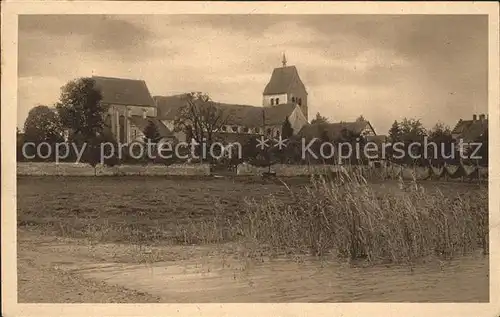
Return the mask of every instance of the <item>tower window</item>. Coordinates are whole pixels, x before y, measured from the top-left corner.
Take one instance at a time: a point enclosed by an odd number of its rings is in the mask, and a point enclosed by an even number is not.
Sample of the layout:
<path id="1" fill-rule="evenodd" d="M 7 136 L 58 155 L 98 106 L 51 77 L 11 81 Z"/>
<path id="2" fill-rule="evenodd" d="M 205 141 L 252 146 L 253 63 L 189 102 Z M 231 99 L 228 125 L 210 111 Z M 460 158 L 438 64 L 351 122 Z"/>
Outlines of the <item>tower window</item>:
<path id="1" fill-rule="evenodd" d="M 232 129 L 233 132 L 238 132 L 238 126 L 233 126 Z"/>
<path id="2" fill-rule="evenodd" d="M 298 104 L 301 105 L 302 105 L 302 102 L 301 98 L 298 98 Z"/>
<path id="3" fill-rule="evenodd" d="M 274 105 L 274 98 L 271 98 L 270 101 L 271 101 L 271 105 Z"/>
<path id="4" fill-rule="evenodd" d="M 276 105 L 280 104 L 279 103 L 279 98 L 276 98 Z"/>
<path id="5" fill-rule="evenodd" d="M 295 101 L 295 97 L 292 97 L 291 99 L 293 104 Z"/>
<path id="6" fill-rule="evenodd" d="M 269 127 L 267 130 L 267 135 L 271 135 L 272 131 L 271 127 L 270 129 Z"/>

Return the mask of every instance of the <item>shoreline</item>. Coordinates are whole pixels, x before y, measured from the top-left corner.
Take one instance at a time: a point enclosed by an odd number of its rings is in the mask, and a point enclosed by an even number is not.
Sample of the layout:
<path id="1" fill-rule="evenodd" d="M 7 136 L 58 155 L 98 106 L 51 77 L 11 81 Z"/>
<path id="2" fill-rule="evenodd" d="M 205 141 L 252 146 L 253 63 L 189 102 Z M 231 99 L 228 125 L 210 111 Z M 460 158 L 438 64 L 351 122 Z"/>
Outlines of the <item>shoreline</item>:
<path id="1" fill-rule="evenodd" d="M 158 246 L 152 252 L 162 252 L 164 257 L 142 263 L 133 255 L 150 256 L 151 248 L 133 249 L 133 245 L 104 243 L 90 244 L 81 239 L 63 238 L 43 235 L 23 229 L 18 229 L 18 302 L 23 303 L 154 303 L 225 302 L 264 302 L 268 301 L 293 302 L 316 302 L 369 301 L 382 296 L 386 302 L 427 301 L 446 302 L 453 296 L 455 302 L 487 302 L 489 296 L 486 281 L 489 275 L 485 270 L 489 258 L 473 255 L 450 261 L 435 261 L 419 264 L 413 269 L 399 265 L 367 267 L 359 264 L 343 264 L 333 261 L 323 261 L 305 256 L 301 257 L 271 258 L 264 257 L 248 259 L 239 258 L 234 255 L 221 256 L 225 247 L 221 245 L 199 246 Z M 457 279 L 474 280 L 473 291 L 469 283 L 455 282 L 457 287 L 467 284 L 467 291 L 463 289 L 455 295 L 433 289 L 447 286 L 443 279 L 450 281 Z M 398 281 L 392 275 L 405 279 L 409 284 L 413 281 L 429 287 L 428 293 L 399 288 L 389 280 Z M 287 291 L 272 298 L 266 297 L 269 292 L 273 292 L 274 282 Z M 349 272 L 355 274 L 354 282 L 345 280 L 343 276 Z M 366 283 L 380 293 L 375 295 L 364 287 Z M 208 294 L 198 290 L 205 287 L 212 287 L 212 292 Z M 324 284 L 325 278 L 330 278 L 335 281 Z M 122 254 L 121 260 L 116 258 L 114 252 Z M 306 291 L 312 288 L 317 288 L 317 292 Z M 470 277 L 472 267 L 476 267 L 474 273 Z M 46 289 L 54 290 L 48 293 Z"/>

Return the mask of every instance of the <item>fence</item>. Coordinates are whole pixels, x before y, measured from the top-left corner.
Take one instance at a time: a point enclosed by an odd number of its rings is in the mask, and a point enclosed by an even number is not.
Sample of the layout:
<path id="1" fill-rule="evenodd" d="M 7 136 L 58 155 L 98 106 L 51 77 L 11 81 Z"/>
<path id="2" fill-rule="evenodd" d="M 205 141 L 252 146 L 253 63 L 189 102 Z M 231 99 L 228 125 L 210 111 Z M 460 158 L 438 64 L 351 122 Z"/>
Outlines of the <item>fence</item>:
<path id="1" fill-rule="evenodd" d="M 258 167 L 243 163 L 237 166 L 237 175 L 245 176 L 259 175 L 270 170 L 278 176 L 305 176 L 318 174 L 335 173 L 343 171 L 354 170 L 362 173 L 366 176 L 375 178 L 388 179 L 423 180 L 430 179 L 438 180 L 459 179 L 488 179 L 488 167 L 460 165 L 457 166 L 451 165 L 440 167 L 412 167 L 397 165 L 393 165 L 386 167 L 354 166 L 316 165 L 287 165 L 279 164 L 268 167 Z"/>

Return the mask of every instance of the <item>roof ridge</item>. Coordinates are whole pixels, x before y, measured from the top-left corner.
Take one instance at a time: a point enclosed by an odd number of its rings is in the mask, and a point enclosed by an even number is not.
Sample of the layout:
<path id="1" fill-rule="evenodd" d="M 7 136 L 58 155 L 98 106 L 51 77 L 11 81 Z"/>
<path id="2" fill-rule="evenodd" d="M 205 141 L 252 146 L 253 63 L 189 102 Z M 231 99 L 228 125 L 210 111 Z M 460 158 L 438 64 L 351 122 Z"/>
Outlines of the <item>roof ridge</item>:
<path id="1" fill-rule="evenodd" d="M 261 108 L 263 108 L 265 107 L 259 106 L 250 105 L 236 104 L 222 102 L 212 101 L 216 104 L 227 106 L 231 106 L 244 107 Z"/>
<path id="2" fill-rule="evenodd" d="M 189 95 L 189 93 L 179 93 L 181 94 L 167 95 L 154 95 L 153 98 L 166 98 L 177 97 Z"/>
<path id="3" fill-rule="evenodd" d="M 145 80 L 143 79 L 135 79 L 131 78 L 117 77 L 99 76 L 97 76 L 93 75 L 92 78 L 109 79 L 120 80 L 124 80 L 135 81 L 144 82 L 145 84 Z"/>

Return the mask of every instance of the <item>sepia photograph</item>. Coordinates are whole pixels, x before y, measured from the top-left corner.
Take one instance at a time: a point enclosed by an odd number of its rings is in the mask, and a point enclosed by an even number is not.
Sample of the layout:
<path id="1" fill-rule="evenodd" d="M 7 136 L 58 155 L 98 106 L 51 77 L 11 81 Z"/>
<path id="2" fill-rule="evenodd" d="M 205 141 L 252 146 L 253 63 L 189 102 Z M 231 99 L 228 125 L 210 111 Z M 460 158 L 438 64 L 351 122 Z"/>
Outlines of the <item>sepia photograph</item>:
<path id="1" fill-rule="evenodd" d="M 26 14 L 17 6 L 13 33 L 5 38 L 5 13 L 2 9 L 2 88 L 12 89 L 2 99 L 2 232 L 8 223 L 3 218 L 8 211 L 12 220 L 12 254 L 16 266 L 13 302 L 20 304 L 108 304 L 367 303 L 494 303 L 499 290 L 492 285 L 494 250 L 491 243 L 499 236 L 489 228 L 498 221 L 498 171 L 493 154 L 499 149 L 489 139 L 489 128 L 498 136 L 498 4 L 478 4 L 475 11 L 414 13 L 392 11 L 367 14 L 322 9 L 320 3 L 310 4 L 310 11 L 299 9 L 306 3 L 275 3 L 273 9 L 251 10 L 252 3 L 240 4 L 248 10 L 231 13 L 220 3 L 203 11 L 201 3 L 194 4 L 195 10 L 134 11 L 134 6 L 116 3 L 99 10 L 50 12 L 40 5 Z M 2 233 L 2 256 L 7 243 Z M 14 60 L 6 53 L 17 52 Z"/>

